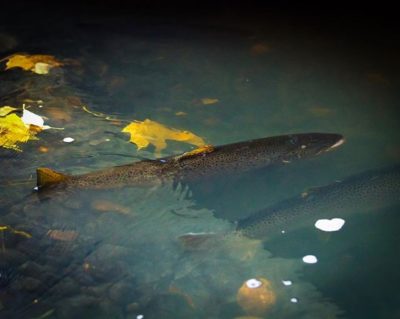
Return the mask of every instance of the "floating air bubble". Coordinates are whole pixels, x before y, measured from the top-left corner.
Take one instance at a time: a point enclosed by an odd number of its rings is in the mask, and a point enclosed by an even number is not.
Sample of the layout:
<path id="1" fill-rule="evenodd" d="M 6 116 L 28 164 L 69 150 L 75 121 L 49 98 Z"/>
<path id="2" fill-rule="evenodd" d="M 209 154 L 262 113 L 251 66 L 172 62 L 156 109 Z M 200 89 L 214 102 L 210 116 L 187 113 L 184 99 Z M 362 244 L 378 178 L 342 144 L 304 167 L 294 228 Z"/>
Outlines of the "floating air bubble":
<path id="1" fill-rule="evenodd" d="M 75 140 L 71 137 L 65 137 L 63 140 L 63 142 L 68 143 L 70 143 L 74 141 Z"/>
<path id="2" fill-rule="evenodd" d="M 318 261 L 317 257 L 313 255 L 307 255 L 302 258 L 302 259 L 304 263 L 313 264 L 317 263 Z"/>
<path id="3" fill-rule="evenodd" d="M 315 227 L 320 230 L 327 232 L 331 232 L 338 231 L 342 228 L 345 223 L 345 220 L 340 218 L 335 218 L 331 219 L 323 219 L 317 220 L 316 224 L 315 222 Z"/>
<path id="4" fill-rule="evenodd" d="M 283 285 L 288 286 L 292 285 L 292 281 L 288 280 L 282 280 Z"/>

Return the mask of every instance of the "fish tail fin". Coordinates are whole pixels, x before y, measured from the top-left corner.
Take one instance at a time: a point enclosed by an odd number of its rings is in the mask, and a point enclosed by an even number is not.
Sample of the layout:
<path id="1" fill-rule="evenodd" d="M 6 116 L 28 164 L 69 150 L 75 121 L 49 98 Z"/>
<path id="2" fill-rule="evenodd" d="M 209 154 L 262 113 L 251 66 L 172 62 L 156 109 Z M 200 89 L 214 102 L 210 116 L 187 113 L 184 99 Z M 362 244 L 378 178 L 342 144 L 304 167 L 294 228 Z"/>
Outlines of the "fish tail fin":
<path id="1" fill-rule="evenodd" d="M 221 238 L 221 234 L 213 233 L 206 233 L 203 232 L 199 233 L 187 233 L 182 235 L 178 237 L 178 239 L 185 249 L 190 250 L 203 250 L 208 249 L 214 246 L 216 242 L 220 240 Z"/>
<path id="2" fill-rule="evenodd" d="M 52 184 L 56 184 L 65 181 L 69 178 L 69 176 L 56 171 L 48 168 L 40 167 L 42 168 L 37 168 L 36 173 L 37 171 L 37 186 L 39 189 L 47 186 Z"/>

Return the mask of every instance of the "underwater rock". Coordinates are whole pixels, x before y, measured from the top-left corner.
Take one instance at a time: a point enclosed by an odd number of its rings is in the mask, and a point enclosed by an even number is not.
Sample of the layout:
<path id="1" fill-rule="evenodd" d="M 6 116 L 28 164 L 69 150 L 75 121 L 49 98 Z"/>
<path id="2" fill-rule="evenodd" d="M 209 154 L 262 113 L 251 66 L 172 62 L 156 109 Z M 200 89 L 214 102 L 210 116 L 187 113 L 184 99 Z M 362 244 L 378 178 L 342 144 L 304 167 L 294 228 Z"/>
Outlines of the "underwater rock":
<path id="1" fill-rule="evenodd" d="M 13 279 L 15 278 L 15 269 L 7 263 L 3 262 L 1 262 L 0 265 L 0 291 L 8 287 Z"/>
<path id="2" fill-rule="evenodd" d="M 272 288 L 271 283 L 265 278 L 253 278 L 245 281 L 238 291 L 237 296 L 237 301 L 240 306 L 247 314 L 252 315 L 263 315 L 274 305 L 276 301 L 276 297 L 275 293 Z"/>
<path id="3" fill-rule="evenodd" d="M 18 277 L 17 279 L 13 281 L 10 285 L 10 289 L 16 292 L 22 292 L 20 291 L 31 292 L 38 292 L 39 290 L 43 290 L 44 286 L 41 281 L 31 277 Z"/>
<path id="4" fill-rule="evenodd" d="M 73 297 L 67 299 L 63 299 L 59 304 L 57 308 L 57 318 L 60 319 L 83 318 L 110 319 L 108 318 L 119 319 L 123 319 L 122 310 L 115 306 L 108 300 L 85 295 L 81 295 Z"/>
<path id="5" fill-rule="evenodd" d="M 204 318 L 204 316 L 201 316 L 201 311 L 198 309 L 193 309 L 186 301 L 182 296 L 175 294 L 161 294 L 154 297 L 147 305 L 145 310 L 142 308 L 140 313 L 144 313 L 144 318 L 148 319 L 169 318 L 192 318 L 190 319 Z"/>
<path id="6" fill-rule="evenodd" d="M 70 278 L 65 278 L 58 284 L 51 288 L 51 294 L 54 295 L 65 296 L 63 297 L 78 295 L 81 290 L 81 288 L 79 284 L 74 280 Z"/>
<path id="7" fill-rule="evenodd" d="M 124 281 L 121 281 L 117 283 L 110 287 L 108 294 L 110 299 L 120 304 L 124 304 L 125 305 L 129 303 L 132 299 L 132 297 L 135 291 L 135 287 L 131 284 Z"/>

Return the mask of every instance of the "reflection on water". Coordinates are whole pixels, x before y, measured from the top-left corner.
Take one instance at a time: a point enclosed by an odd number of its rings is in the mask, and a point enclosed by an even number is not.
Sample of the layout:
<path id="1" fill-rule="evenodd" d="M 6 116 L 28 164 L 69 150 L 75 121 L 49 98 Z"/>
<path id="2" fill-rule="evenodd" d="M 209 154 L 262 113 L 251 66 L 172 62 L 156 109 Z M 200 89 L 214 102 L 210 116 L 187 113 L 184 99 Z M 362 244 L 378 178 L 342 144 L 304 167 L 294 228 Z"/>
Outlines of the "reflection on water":
<path id="1" fill-rule="evenodd" d="M 277 300 L 269 316 L 277 317 L 283 312 L 289 317 L 295 317 L 304 310 L 310 313 L 332 315 L 340 311 L 332 304 L 323 302 L 315 288 L 297 276 L 303 265 L 300 259 L 285 259 L 271 256 L 262 246 L 261 242 L 240 237 L 226 237 L 215 245 L 204 250 L 186 251 L 177 239 L 180 235 L 191 232 L 230 233 L 235 227 L 232 223 L 215 218 L 210 210 L 193 208 L 193 201 L 188 196 L 188 190 L 180 187 L 174 190 L 171 184 L 156 190 L 130 189 L 102 192 L 81 192 L 39 203 L 32 199 L 14 207 L 9 214 L 2 216 L 2 221 L 21 231 L 30 234 L 29 239 L 19 233 L 4 231 L 2 256 L 7 268 L 14 269 L 17 277 L 4 283 L 5 293 L 2 302 L 6 314 L 15 313 L 16 318 L 25 315 L 39 316 L 52 308 L 62 318 L 95 316 L 116 318 L 144 313 L 149 318 L 158 317 L 173 318 L 177 313 L 181 317 L 235 317 L 243 312 L 236 302 L 236 295 L 243 282 L 254 277 L 265 277 L 270 281 Z M 105 210 L 90 207 L 90 203 L 97 198 L 120 203 L 130 210 L 122 213 L 113 209 Z M 291 304 L 290 299 L 297 296 L 303 301 L 294 308 Z M 289 279 L 295 283 L 291 286 L 286 286 L 281 281 Z"/>
<path id="2" fill-rule="evenodd" d="M 375 192 L 364 195 L 364 188 L 356 188 L 367 200 L 353 204 L 345 216 L 330 213 L 340 212 L 341 200 L 355 188 L 343 189 L 334 183 L 354 174 L 399 163 L 396 76 L 386 62 L 372 64 L 373 53 L 360 56 L 357 48 L 349 46 L 348 51 L 335 51 L 335 39 L 321 39 L 317 33 L 292 35 L 288 30 L 273 31 L 255 22 L 245 28 L 235 24 L 225 29 L 222 22 L 203 22 L 204 27 L 179 28 L 175 25 L 134 25 L 120 21 L 111 28 L 101 27 L 101 34 L 94 31 L 90 24 L 65 30 L 62 42 L 49 32 L 42 36 L 32 34 L 25 28 L 0 33 L 0 58 L 16 52 L 51 54 L 67 62 L 64 67 L 51 69 L 47 76 L 15 69 L 0 72 L 0 106 L 25 106 L 46 119 L 45 124 L 64 130 L 48 130 L 37 133 L 38 139 L 19 145 L 24 152 L 0 149 L 0 192 L 0 318 L 238 318 L 245 315 L 266 318 L 353 318 L 376 317 L 395 318 L 398 301 L 395 283 L 400 281 L 398 273 L 399 259 L 394 254 L 398 240 L 398 199 L 390 205 L 369 206 Z M 209 144 L 217 145 L 280 134 L 318 131 L 343 134 L 347 141 L 338 150 L 310 160 L 190 184 L 170 183 L 157 187 L 58 192 L 40 196 L 34 191 L 36 167 L 49 167 L 74 175 L 145 159 L 182 153 L 192 149 L 190 145 L 170 140 L 158 155 L 152 146 L 139 151 L 120 130 L 130 122 L 148 119 L 166 126 L 194 132 Z M 263 242 L 237 232 L 237 221 L 261 210 L 275 209 L 284 213 L 291 210 L 300 216 L 289 227 L 274 229 L 274 236 Z M 324 188 L 311 188 L 329 184 L 334 185 L 330 200 L 317 207 L 308 205 Z M 194 250 L 180 240 L 184 234 L 213 235 Z M 306 225 L 301 217 L 313 210 L 316 218 Z M 398 177 L 388 188 L 398 197 Z"/>

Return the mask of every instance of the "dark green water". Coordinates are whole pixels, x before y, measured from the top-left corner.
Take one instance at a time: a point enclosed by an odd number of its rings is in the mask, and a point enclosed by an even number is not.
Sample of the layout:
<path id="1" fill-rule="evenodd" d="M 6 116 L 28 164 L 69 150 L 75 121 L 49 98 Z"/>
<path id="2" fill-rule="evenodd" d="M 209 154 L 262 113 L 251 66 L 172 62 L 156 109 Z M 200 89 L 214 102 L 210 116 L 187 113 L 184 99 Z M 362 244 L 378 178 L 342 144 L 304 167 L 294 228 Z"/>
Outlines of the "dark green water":
<path id="1" fill-rule="evenodd" d="M 46 123 L 65 130 L 48 130 L 38 134 L 39 139 L 22 145 L 22 153 L 0 149 L 0 224 L 33 234 L 29 239 L 8 229 L 0 232 L 0 318 L 141 318 L 234 318 L 247 315 L 236 301 L 237 291 L 246 280 L 256 277 L 268 278 L 277 297 L 276 304 L 261 318 L 396 318 L 400 315 L 398 291 L 400 259 L 397 254 L 399 215 L 398 206 L 348 217 L 340 232 L 326 233 L 317 230 L 312 225 L 263 243 L 244 238 L 234 238 L 200 251 L 190 252 L 183 249 L 177 238 L 187 232 L 226 232 L 234 229 L 234 221 L 279 201 L 299 194 L 312 187 L 321 186 L 357 173 L 400 163 L 398 102 L 399 68 L 397 51 L 387 29 L 363 28 L 355 22 L 340 30 L 338 21 L 319 29 L 308 19 L 293 20 L 271 14 L 268 22 L 263 16 L 247 17 L 211 14 L 178 20 L 90 14 L 64 21 L 60 12 L 45 15 L 34 23 L 25 23 L 28 13 L 23 11 L 13 23 L 11 17 L 0 25 L 0 58 L 16 52 L 52 55 L 75 62 L 42 76 L 16 69 L 0 72 L 0 105 L 21 106 L 25 99 L 44 101 L 40 103 L 27 102 L 31 111 L 47 117 Z M 121 130 L 129 121 L 147 119 L 200 135 L 210 144 L 216 145 L 281 134 L 307 132 L 327 132 L 344 134 L 347 142 L 335 151 L 311 160 L 187 186 L 99 191 L 84 191 L 32 204 L 28 197 L 35 185 L 35 168 L 41 166 L 76 174 L 155 157 L 153 148 L 138 151 Z M 190 150 L 190 145 L 171 141 L 161 155 L 166 156 Z M 100 199 L 128 208 L 128 213 L 93 208 Z M 122 121 L 119 125 L 84 112 L 83 103 L 92 110 L 116 117 Z M 70 231 L 78 237 L 72 240 L 56 240 L 49 235 L 48 230 Z M 319 262 L 310 265 L 303 263 L 302 257 L 310 254 L 317 256 Z M 204 106 L 198 101 L 203 98 L 216 98 L 218 103 Z M 72 144 L 61 142 L 67 135 L 76 139 Z M 38 151 L 41 145 L 49 148 L 47 153 Z M 293 284 L 285 287 L 282 280 L 291 280 Z"/>

